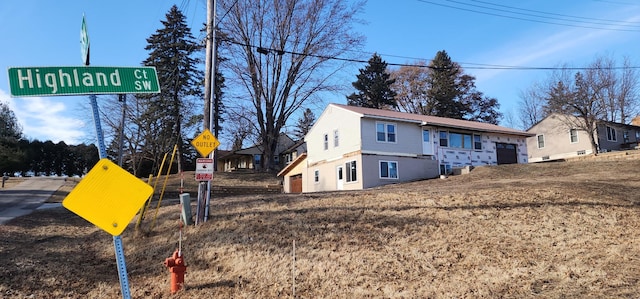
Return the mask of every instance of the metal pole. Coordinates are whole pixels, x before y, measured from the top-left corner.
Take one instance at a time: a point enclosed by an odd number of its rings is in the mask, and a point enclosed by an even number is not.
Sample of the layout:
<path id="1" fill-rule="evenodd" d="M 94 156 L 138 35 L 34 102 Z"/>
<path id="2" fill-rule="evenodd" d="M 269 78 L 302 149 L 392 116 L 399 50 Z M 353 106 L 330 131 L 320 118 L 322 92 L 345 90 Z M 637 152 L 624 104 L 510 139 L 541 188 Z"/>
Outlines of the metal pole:
<path id="1" fill-rule="evenodd" d="M 123 165 L 123 159 L 124 133 L 124 129 L 126 113 L 126 95 L 124 94 L 120 94 L 119 97 L 119 101 L 122 102 L 122 116 L 120 125 L 120 129 L 118 159 L 118 164 L 121 168 Z"/>
<path id="2" fill-rule="evenodd" d="M 126 299 L 130 299 L 131 295 L 129 286 L 125 260 L 121 236 L 113 236 L 114 247 L 119 278 L 122 296 Z M 89 98 L 91 103 L 95 127 L 100 159 L 106 158 L 107 156 L 106 148 L 104 142 L 104 138 L 101 126 L 99 112 L 96 95 L 90 95 Z M 86 66 L 90 65 L 89 57 L 88 54 L 84 62 Z M 83 33 L 86 33 L 85 20 L 83 15 Z"/>
<path id="3" fill-rule="evenodd" d="M 206 29 L 207 27 L 206 44 L 205 71 L 204 118 L 203 124 L 204 130 L 211 128 L 212 116 L 212 97 L 215 86 L 215 74 L 213 71 L 213 57 L 215 45 L 214 38 L 215 40 L 215 0 L 207 0 L 207 18 Z M 201 188 L 199 188 L 197 213 L 196 224 L 207 221 L 208 208 L 210 200 L 210 180 Z M 206 193 L 201 195 L 200 192 Z"/>

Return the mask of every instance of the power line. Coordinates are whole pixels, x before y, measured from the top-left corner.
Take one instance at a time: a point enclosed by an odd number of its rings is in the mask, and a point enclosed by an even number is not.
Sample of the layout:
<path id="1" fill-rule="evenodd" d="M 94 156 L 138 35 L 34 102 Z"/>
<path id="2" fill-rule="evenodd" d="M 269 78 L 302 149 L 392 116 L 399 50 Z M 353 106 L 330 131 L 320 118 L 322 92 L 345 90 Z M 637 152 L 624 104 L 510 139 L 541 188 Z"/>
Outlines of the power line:
<path id="1" fill-rule="evenodd" d="M 494 3 L 485 1 L 477 0 L 469 0 L 471 1 L 485 4 L 493 6 L 502 7 L 517 10 L 537 13 L 563 17 L 577 19 L 599 21 L 611 23 L 620 23 L 620 26 L 625 26 L 640 27 L 640 25 L 624 25 L 627 24 L 640 24 L 640 22 L 628 21 L 624 21 L 605 19 L 585 17 L 568 15 L 541 11 L 521 8 Z"/>
<path id="2" fill-rule="evenodd" d="M 465 69 L 486 70 L 519 70 L 524 71 L 533 70 L 537 71 L 542 70 L 570 70 L 575 71 L 604 69 L 599 67 L 542 67 L 520 66 L 497 65 L 476 63 L 457 63 Z M 318 58 L 328 60 L 333 60 L 357 63 L 368 63 L 368 60 L 357 59 L 313 54 L 290 51 L 257 46 L 240 42 L 227 38 L 221 38 L 222 41 L 241 46 L 255 48 L 260 54 L 274 53 L 278 55 L 290 54 Z M 429 65 L 385 62 L 390 66 L 439 69 Z M 640 69 L 640 66 L 622 66 L 620 67 L 611 67 L 606 69 L 616 70 L 635 69 Z M 429 61 L 432 59 L 418 59 L 417 60 Z M 377 53 L 378 55 L 385 56 L 394 56 Z M 360 52 L 364 54 L 368 52 Z M 372 55 L 374 53 L 367 53 Z M 472 65 L 470 66 L 463 66 L 465 65 Z"/>
<path id="3" fill-rule="evenodd" d="M 569 24 L 551 21 L 538 20 L 529 18 L 513 16 L 502 14 L 483 11 L 467 8 L 438 3 L 432 1 L 422 0 L 417 0 L 417 1 L 429 4 L 465 11 L 488 15 L 519 20 L 547 24 L 556 25 L 579 28 L 602 30 L 618 31 L 633 32 L 640 32 L 640 29 L 625 29 L 621 28 L 601 27 L 583 25 L 575 24 Z M 467 4 L 456 1 L 451 0 L 447 0 L 447 1 L 459 4 L 464 5 L 475 7 L 482 7 L 482 6 Z M 526 14 L 514 12 L 507 12 L 514 14 L 526 15 Z M 505 11 L 496 9 L 488 8 L 489 10 L 500 11 Z M 570 20 L 562 20 L 568 22 L 577 22 Z M 544 17 L 537 16 L 536 17 L 542 18 Z M 617 26 L 623 26 L 621 25 L 614 25 Z M 551 19 L 548 16 L 547 19 Z M 487 9 L 486 7 L 483 8 Z"/>

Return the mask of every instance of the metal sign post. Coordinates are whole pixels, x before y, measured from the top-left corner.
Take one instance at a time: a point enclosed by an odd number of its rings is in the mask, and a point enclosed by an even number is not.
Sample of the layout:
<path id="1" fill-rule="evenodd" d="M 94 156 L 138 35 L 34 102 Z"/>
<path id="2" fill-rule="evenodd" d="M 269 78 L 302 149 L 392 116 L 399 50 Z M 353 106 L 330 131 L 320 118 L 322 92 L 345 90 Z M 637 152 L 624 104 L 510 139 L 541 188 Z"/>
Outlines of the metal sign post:
<path id="1" fill-rule="evenodd" d="M 126 268 L 126 264 L 121 237 L 119 235 L 113 236 L 113 240 L 120 284 L 123 298 L 130 299 L 131 297 Z M 107 157 L 106 149 L 100 121 L 99 110 L 97 102 L 97 96 L 94 94 L 89 95 L 92 108 L 100 159 L 102 159 Z M 83 16 L 81 31 L 81 49 L 85 66 L 89 66 L 90 62 L 90 46 L 86 23 L 84 15 Z M 62 76 L 62 71 L 60 71 L 60 76 Z M 19 81 L 22 78 L 18 77 Z"/>
<path id="2" fill-rule="evenodd" d="M 211 181 L 201 168 L 200 178 L 198 175 L 198 166 L 197 168 L 196 180 L 200 181 L 198 191 L 196 217 L 196 225 L 206 221 L 207 221 L 208 208 L 210 197 L 210 190 L 209 192 L 210 181 Z M 209 129 L 205 129 L 200 135 L 193 139 L 191 143 L 202 156 L 206 157 L 220 145 L 219 140 L 211 133 Z M 207 161 L 207 166 L 210 162 L 209 170 L 211 171 L 210 176 L 213 177 L 213 159 L 198 159 L 204 162 Z"/>

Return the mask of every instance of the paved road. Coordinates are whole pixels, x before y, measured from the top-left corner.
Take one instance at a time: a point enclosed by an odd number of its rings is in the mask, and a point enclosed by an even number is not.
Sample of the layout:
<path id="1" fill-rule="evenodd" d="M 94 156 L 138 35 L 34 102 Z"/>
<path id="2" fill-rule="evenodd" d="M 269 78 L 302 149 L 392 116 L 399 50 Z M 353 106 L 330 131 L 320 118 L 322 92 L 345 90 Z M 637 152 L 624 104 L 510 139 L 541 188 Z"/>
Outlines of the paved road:
<path id="1" fill-rule="evenodd" d="M 64 182 L 64 178 L 55 178 L 35 177 L 24 181 L 10 188 L 0 189 L 0 225 L 3 224 L 13 218 L 29 214 L 42 205 Z"/>

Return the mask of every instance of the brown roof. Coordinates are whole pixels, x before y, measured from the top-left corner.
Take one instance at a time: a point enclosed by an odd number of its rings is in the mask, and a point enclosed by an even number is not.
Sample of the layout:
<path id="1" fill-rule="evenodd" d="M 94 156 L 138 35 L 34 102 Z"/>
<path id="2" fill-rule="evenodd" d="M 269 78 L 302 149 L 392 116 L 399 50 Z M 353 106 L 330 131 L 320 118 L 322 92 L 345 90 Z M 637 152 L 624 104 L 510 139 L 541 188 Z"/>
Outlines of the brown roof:
<path id="1" fill-rule="evenodd" d="M 386 120 L 392 120 L 410 122 L 414 122 L 418 124 L 460 129 L 472 130 L 486 132 L 509 134 L 527 137 L 534 136 L 535 134 L 487 123 L 441 117 L 416 114 L 387 110 L 368 108 L 338 104 L 329 104 L 331 105 L 360 114 L 364 117 L 373 118 L 378 118 Z"/>

